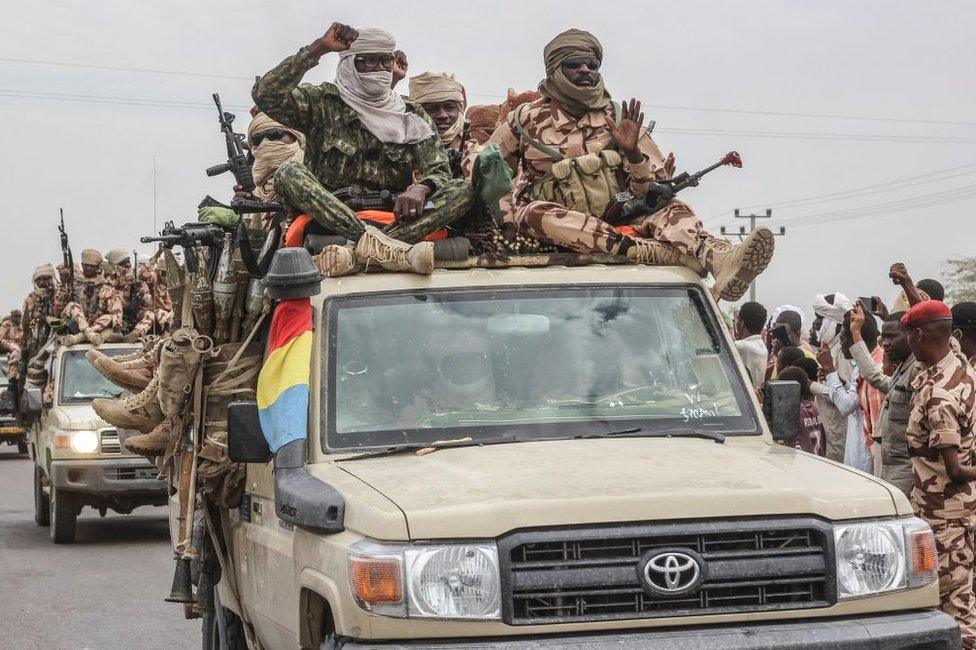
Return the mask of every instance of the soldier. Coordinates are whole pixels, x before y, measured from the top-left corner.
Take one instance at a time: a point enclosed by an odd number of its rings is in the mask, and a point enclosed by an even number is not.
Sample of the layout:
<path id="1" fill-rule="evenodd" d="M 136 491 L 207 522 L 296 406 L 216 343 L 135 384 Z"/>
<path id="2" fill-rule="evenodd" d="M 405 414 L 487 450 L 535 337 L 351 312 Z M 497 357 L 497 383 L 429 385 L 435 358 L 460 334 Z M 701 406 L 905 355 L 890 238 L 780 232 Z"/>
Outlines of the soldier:
<path id="1" fill-rule="evenodd" d="M 32 275 L 33 289 L 25 299 L 23 310 L 21 338 L 16 352 L 9 354 L 7 364 L 7 373 L 11 378 L 19 376 L 24 363 L 23 355 L 27 355 L 28 359 L 34 361 L 27 370 L 26 384 L 37 387 L 43 387 L 46 382 L 46 372 L 44 368 L 45 357 L 37 354 L 48 338 L 49 330 L 47 318 L 55 313 L 52 310 L 55 287 L 56 272 L 53 265 L 48 263 L 37 266 Z"/>
<path id="2" fill-rule="evenodd" d="M 22 314 L 21 310 L 16 309 L 11 311 L 10 315 L 0 323 L 0 340 L 7 340 L 14 343 L 19 344 L 22 338 Z"/>
<path id="3" fill-rule="evenodd" d="M 388 32 L 374 28 L 356 29 L 334 22 L 324 35 L 286 59 L 256 82 L 251 94 L 257 106 L 270 117 L 307 135 L 305 163 L 285 162 L 275 175 L 275 188 L 288 210 L 309 215 L 331 232 L 356 242 L 355 252 L 342 246 L 331 259 L 338 273 L 351 271 L 356 263 L 376 263 L 389 269 L 429 274 L 433 269 L 433 245 L 429 242 L 417 243 L 427 234 L 455 220 L 466 212 L 474 199 L 469 182 L 451 178 L 449 162 L 430 119 L 416 101 L 405 100 L 391 90 L 395 42 Z M 386 190 L 398 193 L 393 209 L 397 222 L 385 232 L 363 223 L 350 208 L 335 197 L 333 191 L 353 184 L 368 192 Z M 302 77 L 329 51 L 341 54 L 334 84 L 300 84 Z M 434 204 L 432 210 L 423 210 L 427 202 Z"/>
<path id="4" fill-rule="evenodd" d="M 447 152 L 451 167 L 452 175 L 456 178 L 462 177 L 462 168 L 461 163 L 470 142 L 465 115 L 467 104 L 465 88 L 450 74 L 425 72 L 409 79 L 409 97 L 420 103 L 424 110 L 434 123 L 441 142 Z"/>
<path id="5" fill-rule="evenodd" d="M 491 136 L 514 171 L 521 170 L 523 182 L 514 216 L 521 230 L 579 252 L 606 252 L 623 255 L 642 263 L 680 263 L 679 254 L 698 260 L 715 278 L 713 294 L 726 300 L 736 301 L 771 260 L 774 243 L 769 229 L 758 229 L 737 247 L 708 233 L 689 207 L 676 199 L 655 214 L 638 217 L 629 224 L 628 234 L 623 234 L 601 218 L 610 197 L 625 188 L 638 197 L 645 196 L 652 182 L 671 178 L 674 168 L 674 155 L 664 156 L 644 128 L 640 102 L 632 99 L 617 112 L 599 72 L 603 51 L 599 41 L 590 33 L 572 28 L 553 39 L 543 50 L 547 77 L 538 86 L 544 98 L 513 111 Z"/>
<path id="6" fill-rule="evenodd" d="M 156 261 L 154 269 L 147 266 L 147 271 L 152 274 L 152 281 L 150 285 L 152 293 L 152 306 L 155 320 L 160 330 L 165 331 L 172 327 L 174 319 L 173 305 L 167 286 L 165 261 L 161 255 Z"/>
<path id="7" fill-rule="evenodd" d="M 82 273 L 74 278 L 74 289 L 71 293 L 71 301 L 64 307 L 63 318 L 75 323 L 78 333 L 65 338 L 65 345 L 74 345 L 87 340 L 97 346 L 109 339 L 121 339 L 113 330 L 122 327 L 123 307 L 122 300 L 113 283 L 104 278 L 101 266 L 102 256 L 99 251 L 92 249 L 85 249 L 81 255 Z"/>
<path id="8" fill-rule="evenodd" d="M 149 334 L 155 323 L 152 291 L 150 285 L 151 278 L 145 274 L 146 264 L 139 264 L 138 274 L 133 272 L 131 256 L 125 249 L 117 248 L 106 253 L 106 260 L 112 269 L 113 285 L 123 306 L 122 329 L 127 332 L 122 339 L 126 342 L 134 342 Z"/>
<path id="9" fill-rule="evenodd" d="M 976 470 L 973 466 L 974 432 L 976 409 L 976 373 L 963 355 L 951 345 L 952 315 L 949 307 L 940 301 L 928 300 L 914 305 L 901 319 L 908 332 L 908 344 L 920 364 L 912 385 L 916 392 L 907 427 L 907 441 L 914 474 L 914 484 L 911 499 L 917 515 L 929 523 L 935 534 L 939 566 L 939 587 L 942 610 L 955 618 L 960 625 L 964 648 L 976 648 L 976 615 L 973 591 L 973 567 L 976 556 L 973 527 L 976 522 Z"/>

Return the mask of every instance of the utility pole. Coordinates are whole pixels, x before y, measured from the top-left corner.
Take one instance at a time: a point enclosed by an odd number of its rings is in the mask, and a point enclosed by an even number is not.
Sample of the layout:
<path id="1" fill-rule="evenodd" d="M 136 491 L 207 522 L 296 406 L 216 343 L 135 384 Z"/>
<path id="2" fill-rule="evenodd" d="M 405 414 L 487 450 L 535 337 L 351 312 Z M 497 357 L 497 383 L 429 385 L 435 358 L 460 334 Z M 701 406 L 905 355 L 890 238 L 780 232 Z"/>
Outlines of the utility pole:
<path id="1" fill-rule="evenodd" d="M 747 215 L 741 214 L 739 209 L 734 209 L 734 218 L 738 219 L 743 218 L 749 219 L 749 227 L 748 232 L 744 226 L 739 226 L 738 232 L 727 232 L 726 226 L 721 227 L 720 232 L 723 236 L 734 235 L 739 237 L 740 241 L 756 230 L 756 219 L 772 218 L 772 209 L 767 209 L 764 214 L 751 214 Z M 750 284 L 749 301 L 756 301 L 756 279 Z M 786 232 L 785 227 L 781 226 L 778 232 L 772 233 L 777 236 L 785 236 Z"/>

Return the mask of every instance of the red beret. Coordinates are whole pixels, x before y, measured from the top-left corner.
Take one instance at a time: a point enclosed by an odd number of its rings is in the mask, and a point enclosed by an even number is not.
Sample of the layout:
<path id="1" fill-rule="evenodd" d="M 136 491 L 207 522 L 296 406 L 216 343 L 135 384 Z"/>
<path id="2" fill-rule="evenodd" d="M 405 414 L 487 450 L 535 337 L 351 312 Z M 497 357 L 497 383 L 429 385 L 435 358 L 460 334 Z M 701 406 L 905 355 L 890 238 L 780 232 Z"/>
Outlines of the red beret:
<path id="1" fill-rule="evenodd" d="M 901 324 L 907 328 L 917 327 L 934 321 L 947 320 L 952 320 L 952 313 L 950 308 L 946 304 L 941 301 L 935 300 L 926 300 L 915 305 L 908 310 L 901 319 Z"/>

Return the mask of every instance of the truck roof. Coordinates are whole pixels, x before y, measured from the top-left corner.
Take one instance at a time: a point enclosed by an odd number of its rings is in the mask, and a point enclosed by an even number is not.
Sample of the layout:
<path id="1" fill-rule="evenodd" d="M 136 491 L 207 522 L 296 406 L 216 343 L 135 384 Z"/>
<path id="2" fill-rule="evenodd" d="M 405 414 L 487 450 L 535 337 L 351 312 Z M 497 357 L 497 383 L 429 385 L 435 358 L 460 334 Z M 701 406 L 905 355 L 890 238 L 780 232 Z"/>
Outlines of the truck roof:
<path id="1" fill-rule="evenodd" d="M 638 264 L 588 264 L 583 266 L 549 265 L 536 267 L 512 266 L 463 265 L 455 263 L 453 268 L 439 267 L 429 276 L 408 273 L 370 272 L 323 279 L 320 300 L 329 295 L 384 292 L 417 289 L 506 286 L 604 284 L 702 284 L 702 278 L 692 270 L 682 266 L 650 266 Z"/>

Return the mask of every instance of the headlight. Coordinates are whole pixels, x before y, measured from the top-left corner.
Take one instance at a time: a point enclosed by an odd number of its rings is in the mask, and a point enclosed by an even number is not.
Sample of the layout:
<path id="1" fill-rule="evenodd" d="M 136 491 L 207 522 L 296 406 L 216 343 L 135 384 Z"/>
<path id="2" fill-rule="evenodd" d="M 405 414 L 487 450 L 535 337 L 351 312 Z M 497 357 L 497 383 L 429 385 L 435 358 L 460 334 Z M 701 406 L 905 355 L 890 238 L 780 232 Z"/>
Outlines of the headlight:
<path id="1" fill-rule="evenodd" d="M 357 602 L 364 609 L 379 614 L 397 617 L 488 620 L 500 618 L 500 586 L 497 551 L 493 543 L 448 544 L 444 545 L 403 545 L 383 544 L 364 540 L 353 545 L 349 552 L 350 587 Z"/>
<path id="2" fill-rule="evenodd" d="M 934 537 L 930 528 L 925 522 L 917 518 L 871 521 L 835 525 L 834 534 L 838 595 L 840 599 L 858 597 L 927 584 L 937 579 L 937 561 L 935 555 Z"/>
<path id="3" fill-rule="evenodd" d="M 56 433 L 54 437 L 54 448 L 59 450 L 68 449 L 77 453 L 82 453 L 86 454 L 95 452 L 98 448 L 99 442 L 97 433 L 94 431 L 86 431 L 72 431 Z"/>

